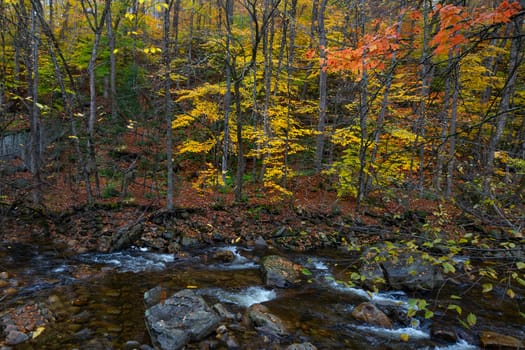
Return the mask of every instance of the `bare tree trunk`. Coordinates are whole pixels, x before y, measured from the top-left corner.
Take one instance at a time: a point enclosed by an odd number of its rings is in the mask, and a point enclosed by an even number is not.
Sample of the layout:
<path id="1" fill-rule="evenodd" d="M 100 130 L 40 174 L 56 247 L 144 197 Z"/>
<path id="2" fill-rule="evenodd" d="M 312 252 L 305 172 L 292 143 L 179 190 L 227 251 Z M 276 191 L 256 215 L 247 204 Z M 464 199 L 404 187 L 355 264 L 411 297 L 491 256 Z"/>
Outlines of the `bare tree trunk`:
<path id="1" fill-rule="evenodd" d="M 289 178 L 288 170 L 289 160 L 290 142 L 289 137 L 290 125 L 291 103 L 291 86 L 294 69 L 293 64 L 295 56 L 296 19 L 297 5 L 297 0 L 291 0 L 291 6 L 289 11 L 285 11 L 286 20 L 285 23 L 286 25 L 283 31 L 289 31 L 289 39 L 287 61 L 287 102 L 286 127 L 285 136 L 284 167 L 283 186 L 286 190 L 288 186 L 288 176 Z"/>
<path id="2" fill-rule="evenodd" d="M 320 52 L 320 57 L 321 63 L 319 81 L 319 109 L 316 141 L 315 166 L 316 171 L 321 172 L 322 168 L 325 140 L 325 135 L 324 137 L 327 109 L 327 82 L 328 78 L 327 67 L 327 40 L 325 24 L 325 13 L 327 2 L 327 0 L 321 0 L 318 11 L 318 29 Z"/>
<path id="3" fill-rule="evenodd" d="M 163 53 L 165 74 L 164 79 L 164 95 L 166 130 L 166 143 L 167 165 L 167 209 L 169 210 L 173 209 L 174 185 L 174 179 L 172 153 L 172 117 L 173 109 L 172 105 L 173 103 L 171 95 L 171 61 L 170 38 L 170 11 L 173 6 L 173 1 L 167 0 L 166 1 L 167 8 L 164 9 L 163 42 Z"/>
<path id="4" fill-rule="evenodd" d="M 41 179 L 40 168 L 42 147 L 40 113 L 40 105 L 38 101 L 39 73 L 38 55 L 40 38 L 38 34 L 38 27 L 35 16 L 35 12 L 31 7 L 31 13 L 30 17 L 31 21 L 31 29 L 30 34 L 32 46 L 31 47 L 32 54 L 31 59 L 31 65 L 30 76 L 32 72 L 31 83 L 31 89 L 32 105 L 31 109 L 30 136 L 30 169 L 33 178 L 32 195 L 33 204 L 37 205 L 41 204 L 42 196 L 40 188 L 41 186 Z"/>
<path id="5" fill-rule="evenodd" d="M 242 117 L 243 115 L 241 108 L 241 95 L 240 88 L 241 80 L 236 78 L 234 85 L 234 89 L 236 106 L 236 120 L 237 152 L 237 164 L 236 177 L 235 198 L 237 202 L 242 202 L 243 186 L 243 176 L 245 167 L 244 150 L 244 146 L 242 137 L 243 119 Z"/>
<path id="6" fill-rule="evenodd" d="M 272 137 L 272 133 L 269 116 L 271 89 L 271 80 L 273 72 L 273 28 L 273 20 L 270 20 L 269 30 L 264 31 L 262 40 L 263 42 L 264 70 L 264 86 L 265 96 L 263 108 L 263 116 L 264 146 L 265 152 L 263 155 L 263 163 L 261 171 L 261 178 L 264 178 L 264 174 L 266 170 L 266 164 L 265 160 L 271 156 L 269 150 L 269 142 Z M 270 10 L 269 0 L 265 0 L 264 11 L 264 18 L 267 18 Z"/>
<path id="7" fill-rule="evenodd" d="M 113 122 L 117 122 L 118 118 L 117 112 L 118 110 L 116 87 L 116 74 L 117 70 L 116 63 L 115 47 L 116 49 L 115 41 L 115 37 L 113 29 L 113 18 L 112 14 L 111 9 L 108 10 L 106 23 L 107 27 L 107 33 L 109 48 L 110 73 L 109 80 L 109 96 L 111 103 L 111 117 Z"/>
<path id="8" fill-rule="evenodd" d="M 225 9 L 225 23 L 227 31 L 226 44 L 226 56 L 225 60 L 226 80 L 226 91 L 224 99 L 225 112 L 224 117 L 224 124 L 223 143 L 222 158 L 221 171 L 222 181 L 225 182 L 228 169 L 228 157 L 230 141 L 229 131 L 230 132 L 229 124 L 231 111 L 232 95 L 231 91 L 232 81 L 232 70 L 235 63 L 232 56 L 231 50 L 232 40 L 233 40 L 231 27 L 233 18 L 233 0 L 226 0 Z"/>
<path id="9" fill-rule="evenodd" d="M 89 165 L 89 173 L 94 175 L 97 196 L 100 196 L 100 181 L 97 167 L 96 156 L 96 152 L 94 143 L 95 135 L 95 123 L 97 118 L 96 83 L 96 63 L 102 30 L 104 26 L 111 4 L 111 0 L 105 0 L 104 7 L 99 17 L 97 2 L 93 2 L 86 0 L 82 0 L 81 3 L 85 17 L 94 35 L 94 39 L 90 58 L 88 66 L 89 84 L 90 97 L 88 122 L 87 129 L 87 141 Z"/>
<path id="10" fill-rule="evenodd" d="M 60 58 L 73 91 L 78 91 L 75 87 L 75 82 L 67 63 L 61 51 L 56 38 L 51 30 L 51 28 L 45 20 L 40 0 L 31 0 L 34 9 L 37 16 L 38 16 L 43 33 L 46 35 L 48 43 L 48 52 L 53 63 L 56 78 L 64 100 L 66 115 L 69 117 L 71 125 L 71 133 L 70 137 L 73 141 L 75 145 L 75 149 L 77 154 L 82 175 L 86 184 L 86 190 L 89 205 L 93 203 L 93 195 L 91 191 L 90 181 L 86 163 L 81 149 L 78 134 L 76 128 L 75 119 L 73 114 L 74 106 L 71 94 L 67 91 L 63 74 L 58 61 L 57 56 Z"/>
<path id="11" fill-rule="evenodd" d="M 445 198 L 448 199 L 451 197 L 452 192 L 454 171 L 455 167 L 456 133 L 456 128 L 457 116 L 459 93 L 460 88 L 459 83 L 459 72 L 460 72 L 458 64 L 455 64 L 453 71 L 453 89 L 451 111 L 450 123 L 449 136 L 449 152 L 446 181 L 445 192 Z"/>
<path id="12" fill-rule="evenodd" d="M 445 79 L 445 88 L 443 100 L 443 108 L 439 114 L 439 118 L 441 130 L 440 134 L 439 143 L 436 152 L 436 169 L 433 175 L 433 183 L 436 191 L 441 191 L 442 187 L 442 179 L 446 155 L 445 152 L 449 131 L 449 121 L 448 123 L 450 106 L 451 90 L 451 83 L 453 76 L 452 71 L 453 69 L 452 52 L 449 52 L 447 71 L 447 76 Z"/>
<path id="13" fill-rule="evenodd" d="M 522 26 L 523 16 L 517 16 L 508 26 L 512 26 L 514 34 L 511 44 L 509 62 L 509 69 L 506 82 L 501 95 L 501 99 L 495 120 L 496 122 L 495 129 L 492 133 L 487 152 L 485 168 L 486 172 L 484 184 L 484 192 L 487 196 L 490 192 L 491 179 L 494 174 L 494 163 L 496 150 L 502 137 L 506 124 L 508 118 L 512 117 L 510 110 L 512 97 L 514 96 L 518 73 L 518 69 L 523 60 L 523 41 Z"/>
<path id="14" fill-rule="evenodd" d="M 424 140 L 425 136 L 425 132 L 427 101 L 429 95 L 432 69 L 429 52 L 430 28 L 430 23 L 429 16 L 431 8 L 430 0 L 423 0 L 423 39 L 421 57 L 420 63 L 421 67 L 420 74 L 421 80 L 420 95 L 420 99 L 417 112 L 418 117 L 416 121 L 415 130 L 416 138 L 415 136 L 414 146 L 417 150 L 418 158 L 418 182 L 417 187 L 421 196 L 424 189 L 424 171 L 425 149 L 425 144 Z M 412 158 L 410 169 L 413 170 L 415 161 Z"/>

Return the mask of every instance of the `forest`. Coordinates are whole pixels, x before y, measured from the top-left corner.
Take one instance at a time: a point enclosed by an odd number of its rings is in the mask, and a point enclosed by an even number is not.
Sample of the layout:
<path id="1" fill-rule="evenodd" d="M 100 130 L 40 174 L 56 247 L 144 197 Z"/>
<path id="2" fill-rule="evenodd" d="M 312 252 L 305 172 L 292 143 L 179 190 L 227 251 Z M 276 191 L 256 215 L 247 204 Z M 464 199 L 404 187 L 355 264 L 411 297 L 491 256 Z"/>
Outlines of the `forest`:
<path id="1" fill-rule="evenodd" d="M 236 203 L 258 195 L 272 202 L 293 200 L 301 179 L 316 180 L 321 189 L 335 191 L 340 201 L 354 201 L 358 211 L 372 200 L 400 200 L 400 194 L 451 203 L 518 236 L 524 227 L 523 206 L 525 159 L 525 135 L 523 65 L 523 11 L 519 2 L 499 1 L 446 2 L 316 1 L 281 0 L 265 1 L 3 1 L 0 8 L 1 33 L 1 105 L 2 165 L 1 203 L 25 202 L 49 208 L 66 186 L 75 194 L 77 203 L 91 204 L 104 197 L 134 198 L 134 185 L 142 184 L 144 195 L 172 209 L 178 188 L 191 185 L 200 194 L 233 192 Z"/>
<path id="2" fill-rule="evenodd" d="M 0 134 L 2 142 L 0 195 L 3 204 L 21 203 L 59 209 L 65 188 L 75 196 L 75 204 L 92 204 L 103 198 L 117 197 L 128 200 L 140 195 L 172 209 L 180 188 L 189 187 L 204 196 L 232 193 L 237 204 L 262 197 L 271 202 L 292 202 L 302 186 L 314 186 L 337 194 L 337 201 L 351 201 L 359 211 L 374 201 L 393 201 L 417 197 L 450 203 L 488 223 L 505 228 L 511 234 L 520 235 L 524 226 L 523 205 L 525 158 L 525 135 L 523 65 L 523 10 L 519 2 L 497 1 L 454 2 L 249 0 L 245 1 L 2 1 L 0 6 L 1 36 Z"/>
<path id="3" fill-rule="evenodd" d="M 156 252 L 169 252 L 182 260 L 203 243 L 215 249 L 203 260 L 222 263 L 259 257 L 237 256 L 255 247 L 301 253 L 327 248 L 363 255 L 344 269 L 330 278 L 349 291 L 360 285 L 370 301 L 384 289 L 412 291 L 406 305 L 407 326 L 415 327 L 439 315 L 453 320 L 468 333 L 439 331 L 415 346 L 440 346 L 445 342 L 487 347 L 522 348 L 525 286 L 525 1 L 371 0 L 0 0 L 0 272 L 0 301 L 5 300 L 4 308 L 15 304 L 26 281 L 9 260 L 18 253 L 23 261 L 25 245 L 13 250 L 14 242 L 38 244 L 51 237 L 54 253 L 59 245 L 83 263 L 105 259 L 83 255 L 95 252 L 115 254 L 135 245 Z M 17 333 L 10 330 L 3 315 L 0 319 L 5 338 L 0 345 L 44 339 L 51 320 L 36 321 L 31 310 L 32 325 Z M 222 348 L 239 348 L 263 338 L 253 338 L 230 323 L 228 331 L 215 330 Z M 276 265 L 291 266 L 307 286 L 315 285 L 318 274 L 328 269 L 310 258 L 301 266 L 277 260 Z M 116 323 L 103 330 L 115 335 L 112 346 L 146 333 L 142 327 L 125 332 L 125 306 Z M 303 329 L 306 335 L 326 347 L 363 348 L 347 334 L 323 337 Z M 491 309 L 489 295 L 496 295 L 506 319 L 498 320 L 496 311 L 489 312 L 493 320 L 469 304 L 469 292 L 488 302 L 482 308 Z M 470 285 L 460 293 L 451 290 L 450 299 L 427 303 L 428 290 L 446 290 L 449 281 Z M 397 271 L 399 260 L 404 262 L 403 276 L 432 274 L 435 280 L 422 279 L 410 285 L 388 279 Z M 148 279 L 163 281 L 163 276 L 141 278 L 144 261 L 134 277 L 117 282 L 142 291 Z M 85 293 L 101 293 L 81 286 L 70 292 L 74 307 L 89 307 Z M 103 278 L 105 270 L 73 271 L 74 279 Z M 195 277 L 170 288 L 192 290 L 206 283 Z M 415 336 L 402 331 L 395 341 L 408 342 Z M 19 329 L 24 312 L 10 311 Z M 102 301 L 125 292 L 121 290 L 104 293 Z M 346 337 L 345 345 L 324 342 Z M 416 268 L 427 263 L 438 272 Z M 289 345 L 294 349 L 313 349 L 304 345 Z M 221 244 L 235 244 L 236 248 L 217 248 Z M 164 288 L 158 295 L 162 304 L 166 297 Z M 293 342 L 279 334 L 280 344 Z M 308 303 L 308 296 L 299 297 L 297 303 Z M 53 310 L 56 297 L 46 299 Z M 492 322 L 491 332 L 481 327 Z"/>

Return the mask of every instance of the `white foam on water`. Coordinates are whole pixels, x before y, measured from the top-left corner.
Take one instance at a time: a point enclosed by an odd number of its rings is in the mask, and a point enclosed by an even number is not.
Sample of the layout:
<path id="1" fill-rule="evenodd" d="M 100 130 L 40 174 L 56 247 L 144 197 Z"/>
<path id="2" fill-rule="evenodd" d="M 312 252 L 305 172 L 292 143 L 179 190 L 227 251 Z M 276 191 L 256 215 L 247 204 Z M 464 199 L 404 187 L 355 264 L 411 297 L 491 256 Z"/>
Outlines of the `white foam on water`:
<path id="1" fill-rule="evenodd" d="M 361 331 L 376 335 L 383 338 L 394 339 L 400 340 L 401 335 L 408 335 L 409 339 L 414 339 L 418 340 L 425 339 L 429 339 L 430 335 L 423 331 L 415 328 L 409 327 L 394 329 L 389 329 L 385 328 L 366 325 L 353 325 L 353 327 Z"/>
<path id="2" fill-rule="evenodd" d="M 478 347 L 474 345 L 470 344 L 464 340 L 459 340 L 457 343 L 445 346 L 433 347 L 427 347 L 419 349 L 420 350 L 474 350 L 478 349 Z"/>
<path id="3" fill-rule="evenodd" d="M 233 303 L 244 307 L 248 307 L 254 304 L 262 303 L 271 300 L 275 299 L 277 296 L 275 290 L 269 290 L 259 286 L 250 286 L 250 287 L 243 289 L 239 291 L 228 291 L 220 289 L 216 290 L 213 290 L 213 294 L 222 302 Z"/>
<path id="4" fill-rule="evenodd" d="M 171 254 L 166 254 L 143 252 L 136 250 L 130 250 L 132 251 L 127 251 L 111 253 L 88 253 L 79 255 L 77 259 L 83 262 L 88 263 L 102 264 L 115 267 L 118 272 L 134 272 L 134 273 L 146 271 L 161 271 L 166 269 L 166 264 L 174 261 L 174 256 Z"/>
<path id="5" fill-rule="evenodd" d="M 309 265 L 311 265 L 315 270 L 326 271 L 329 269 L 328 265 L 323 261 L 319 259 L 315 258 L 311 258 L 310 260 L 309 258 Z"/>
<path id="6" fill-rule="evenodd" d="M 257 268 L 259 265 L 253 261 L 247 258 L 240 254 L 240 248 L 236 246 L 226 246 L 224 247 L 220 247 L 215 251 L 231 251 L 234 255 L 234 260 L 230 262 L 210 265 L 210 267 L 221 269 L 231 270 L 250 269 Z"/>

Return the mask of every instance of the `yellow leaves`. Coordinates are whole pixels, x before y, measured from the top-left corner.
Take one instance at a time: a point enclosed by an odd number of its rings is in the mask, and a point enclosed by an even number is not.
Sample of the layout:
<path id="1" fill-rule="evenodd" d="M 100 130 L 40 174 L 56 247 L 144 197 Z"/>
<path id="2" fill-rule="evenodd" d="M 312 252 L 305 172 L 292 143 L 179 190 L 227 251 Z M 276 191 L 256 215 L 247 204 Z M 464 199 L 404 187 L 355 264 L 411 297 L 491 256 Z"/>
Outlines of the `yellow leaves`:
<path id="1" fill-rule="evenodd" d="M 192 115 L 185 114 L 183 115 L 178 115 L 172 122 L 172 129 L 177 129 L 181 128 L 186 127 L 193 123 L 195 119 Z"/>
<path id="2" fill-rule="evenodd" d="M 360 138 L 358 133 L 358 129 L 357 127 L 353 127 L 351 128 L 347 128 L 338 130 L 334 135 L 331 141 L 338 145 L 347 147 L 346 146 L 358 144 L 360 143 Z"/>
<path id="3" fill-rule="evenodd" d="M 144 48 L 143 51 L 144 53 L 149 54 L 154 54 L 162 52 L 162 49 L 155 47 L 150 47 L 148 48 Z"/>
<path id="4" fill-rule="evenodd" d="M 156 5 L 156 10 L 159 12 L 163 10 L 163 9 L 168 10 L 169 10 L 169 5 L 166 3 L 163 2 Z"/>
<path id="5" fill-rule="evenodd" d="M 34 339 L 41 335 L 42 333 L 45 329 L 45 327 L 41 326 L 39 327 L 37 327 L 32 333 L 32 339 Z"/>
<path id="6" fill-rule="evenodd" d="M 410 131 L 406 129 L 397 129 L 397 128 L 390 131 L 390 136 L 394 137 L 403 141 L 414 142 L 416 138 L 416 134 L 415 134 Z"/>
<path id="7" fill-rule="evenodd" d="M 214 139 L 210 139 L 203 142 L 201 142 L 193 140 L 187 140 L 182 143 L 178 148 L 178 152 L 179 154 L 186 153 L 206 153 L 210 151 L 215 145 L 216 143 Z"/>

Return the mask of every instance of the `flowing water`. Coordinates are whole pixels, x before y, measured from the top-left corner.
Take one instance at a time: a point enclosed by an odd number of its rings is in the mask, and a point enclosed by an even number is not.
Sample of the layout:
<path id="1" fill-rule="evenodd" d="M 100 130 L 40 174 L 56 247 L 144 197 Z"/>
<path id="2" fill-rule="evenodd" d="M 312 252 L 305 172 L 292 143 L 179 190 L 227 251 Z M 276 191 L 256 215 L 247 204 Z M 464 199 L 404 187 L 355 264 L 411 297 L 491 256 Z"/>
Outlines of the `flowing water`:
<path id="1" fill-rule="evenodd" d="M 49 308 L 56 320 L 47 324 L 40 336 L 16 346 L 15 349 L 122 349 L 126 342 L 133 341 L 143 344 L 150 344 L 144 321 L 143 293 L 158 284 L 172 292 L 185 288 L 193 288 L 211 304 L 221 302 L 231 313 L 240 314 L 252 304 L 263 303 L 276 315 L 283 319 L 292 335 L 279 341 L 283 349 L 290 343 L 309 341 L 320 349 L 476 349 L 476 334 L 481 330 L 492 330 L 525 338 L 525 320 L 518 313 L 525 311 L 524 296 L 517 296 L 513 301 L 496 294 L 482 295 L 476 287 L 466 291 L 464 286 L 447 286 L 439 291 L 439 295 L 409 295 L 401 291 L 394 291 L 371 294 L 361 289 L 350 287 L 337 281 L 344 276 L 345 261 L 338 255 L 323 253 L 317 256 L 291 255 L 291 259 L 306 266 L 312 274 L 309 281 L 299 288 L 285 289 L 269 289 L 263 286 L 258 262 L 263 252 L 256 252 L 243 248 L 230 246 L 212 249 L 228 250 L 234 253 L 235 259 L 227 264 L 208 259 L 210 251 L 195 251 L 182 258 L 176 258 L 170 254 L 159 254 L 137 248 L 109 254 L 91 253 L 76 255 L 68 255 L 47 245 L 3 245 L 0 249 L 0 271 L 9 272 L 8 285 L 4 284 L 0 314 L 24 305 L 39 303 Z M 473 312 L 478 318 L 476 327 L 470 331 L 461 327 L 454 312 L 437 313 L 431 321 L 419 317 L 406 326 L 399 326 L 391 330 L 362 324 L 351 317 L 351 311 L 356 305 L 365 300 L 406 311 L 411 297 L 424 297 L 438 305 L 449 303 L 461 304 L 463 315 Z M 233 329 L 242 349 L 274 349 L 273 345 L 255 331 L 239 330 Z M 433 322 L 454 328 L 460 337 L 457 342 L 447 343 L 436 341 L 430 337 L 430 326 Z M 462 300 L 449 300 L 451 294 L 464 295 Z M 409 341 L 400 340 L 407 334 Z M 191 344 L 188 349 L 198 347 Z"/>

